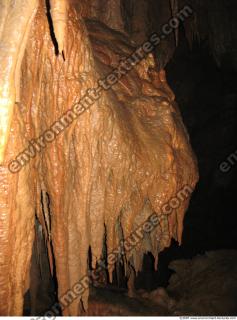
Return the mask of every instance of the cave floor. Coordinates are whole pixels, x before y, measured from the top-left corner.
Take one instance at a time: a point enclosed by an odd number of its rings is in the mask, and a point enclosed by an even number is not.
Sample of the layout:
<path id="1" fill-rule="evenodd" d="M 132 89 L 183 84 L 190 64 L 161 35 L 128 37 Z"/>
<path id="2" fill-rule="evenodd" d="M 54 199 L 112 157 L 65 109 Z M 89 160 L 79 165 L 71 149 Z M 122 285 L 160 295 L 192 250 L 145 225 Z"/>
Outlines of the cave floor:
<path id="1" fill-rule="evenodd" d="M 132 297 L 127 295 L 127 290 L 111 285 L 107 285 L 103 287 L 90 287 L 89 310 L 83 315 L 88 316 L 235 316 L 237 313 L 237 250 L 219 250 L 207 252 L 203 255 L 198 255 L 191 259 L 176 260 L 170 263 L 169 268 L 174 272 L 171 277 L 167 289 L 159 288 L 149 292 L 145 290 L 141 289 L 135 291 Z M 37 300 L 36 314 L 32 315 L 43 315 L 45 311 L 50 306 L 45 304 L 51 300 L 42 294 L 40 299 Z M 29 303 L 25 310 L 25 316 L 30 314 Z"/>

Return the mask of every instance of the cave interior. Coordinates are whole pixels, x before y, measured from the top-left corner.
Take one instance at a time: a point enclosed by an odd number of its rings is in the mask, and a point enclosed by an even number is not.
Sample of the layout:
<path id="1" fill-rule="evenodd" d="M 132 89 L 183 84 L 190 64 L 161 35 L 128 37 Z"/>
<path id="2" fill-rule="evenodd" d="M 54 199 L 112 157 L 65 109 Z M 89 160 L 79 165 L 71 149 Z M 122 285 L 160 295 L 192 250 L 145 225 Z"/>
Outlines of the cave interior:
<path id="1" fill-rule="evenodd" d="M 52 7 L 59 1 L 34 0 L 35 10 L 21 66 L 20 89 L 19 109 L 13 117 L 4 160 L 0 167 L 0 297 L 8 302 L 0 310 L 0 315 L 42 316 L 46 314 L 58 316 L 78 315 L 99 316 L 237 316 L 237 230 L 236 207 L 237 148 L 236 141 L 237 115 L 237 19 L 237 4 L 235 0 L 64 0 L 68 13 L 66 34 L 60 17 L 58 30 Z M 126 57 L 130 56 L 135 49 L 143 45 L 156 32 L 162 39 L 151 52 L 110 89 L 104 91 L 102 97 L 69 128 L 18 173 L 6 173 L 9 161 L 21 151 L 29 140 L 34 139 L 90 89 L 95 87 L 97 79 L 104 79 Z M 176 194 L 183 184 L 192 184 L 192 194 L 184 205 L 168 218 L 169 235 L 167 240 L 161 227 L 130 252 L 119 254 L 111 267 L 107 260 L 110 252 L 122 238 L 124 239 L 153 212 L 158 212 L 155 201 L 164 203 Z M 85 274 L 97 269 L 101 259 L 106 265 L 89 284 L 89 288 L 64 309 L 59 303 L 60 295 Z M 152 179 L 142 177 L 143 170 L 152 172 Z M 5 57 L 0 46 L 0 62 L 3 66 Z M 0 41 L 4 44 L 5 39 L 0 25 Z M 159 108 L 156 121 L 153 114 L 157 104 Z M 9 228 L 5 227 L 7 213 L 10 217 Z M 11 205 L 8 214 L 5 208 L 8 201 Z M 0 79 L 0 102 L 3 85 Z M 0 0 L 0 4 L 4 13 L 4 1 Z M 160 195 L 152 202 L 156 193 Z"/>

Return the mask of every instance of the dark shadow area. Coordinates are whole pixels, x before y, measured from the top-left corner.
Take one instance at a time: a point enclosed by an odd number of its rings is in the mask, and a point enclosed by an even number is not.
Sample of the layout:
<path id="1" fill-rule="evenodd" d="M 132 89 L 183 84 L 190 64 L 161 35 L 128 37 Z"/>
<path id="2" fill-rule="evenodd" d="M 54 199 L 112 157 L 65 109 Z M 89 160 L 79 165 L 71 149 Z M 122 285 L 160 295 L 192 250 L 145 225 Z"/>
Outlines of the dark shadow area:
<path id="1" fill-rule="evenodd" d="M 237 145 L 236 141 L 237 121 L 237 94 L 236 90 L 237 84 L 237 66 L 235 62 L 235 58 L 231 53 L 224 56 L 221 67 L 217 66 L 209 51 L 207 43 L 203 42 L 199 43 L 195 42 L 192 49 L 189 48 L 186 38 L 181 34 L 180 42 L 175 54 L 166 69 L 168 82 L 174 92 L 190 137 L 191 143 L 198 160 L 200 180 L 191 198 L 191 202 L 185 217 L 184 223 L 183 244 L 179 247 L 175 240 L 171 246 L 159 255 L 158 272 L 155 272 L 152 263 L 152 257 L 145 256 L 143 272 L 137 277 L 137 286 L 151 290 L 159 286 L 166 286 L 172 273 L 168 268 L 169 263 L 176 259 L 190 258 L 198 254 L 202 254 L 207 251 L 225 249 L 237 249 L 236 189 L 237 167 Z M 221 170 L 221 165 L 224 161 L 228 163 L 228 169 L 226 173 Z"/>
<path id="2" fill-rule="evenodd" d="M 33 246 L 32 253 L 30 275 L 30 286 L 29 290 L 25 293 L 24 308 L 24 316 L 43 316 L 57 301 L 57 280 L 55 274 L 55 263 L 53 260 L 53 275 L 50 269 L 49 256 L 44 234 L 41 225 L 36 217 L 35 224 L 35 238 Z"/>

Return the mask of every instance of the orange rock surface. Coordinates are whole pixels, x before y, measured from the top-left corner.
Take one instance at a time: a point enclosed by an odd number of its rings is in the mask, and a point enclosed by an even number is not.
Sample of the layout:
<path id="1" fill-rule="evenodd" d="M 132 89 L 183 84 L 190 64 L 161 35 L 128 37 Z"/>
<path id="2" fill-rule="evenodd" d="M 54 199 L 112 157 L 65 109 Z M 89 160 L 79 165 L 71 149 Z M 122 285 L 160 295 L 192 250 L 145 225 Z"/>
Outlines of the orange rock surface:
<path id="1" fill-rule="evenodd" d="M 29 286 L 29 270 L 34 232 L 34 221 L 36 212 L 52 245 L 55 258 L 59 300 L 70 289 L 88 272 L 88 252 L 91 247 L 93 268 L 101 255 L 106 234 L 107 255 L 118 247 L 119 243 L 131 235 L 154 211 L 158 216 L 160 223 L 152 233 L 146 233 L 133 249 L 126 252 L 122 258 L 125 264 L 133 266 L 136 271 L 141 270 L 144 252 L 150 251 L 157 258 L 159 252 L 169 245 L 172 238 L 181 242 L 184 214 L 188 205 L 190 195 L 168 214 L 162 214 L 162 207 L 185 186 L 194 188 L 198 178 L 196 160 L 189 143 L 189 139 L 172 92 L 166 81 L 164 69 L 157 73 L 152 53 L 145 58 L 108 90 L 102 90 L 100 98 L 86 111 L 73 121 L 52 142 L 44 141 L 46 146 L 41 151 L 36 154 L 28 162 L 21 158 L 22 169 L 14 175 L 7 166 L 35 139 L 50 128 L 59 118 L 85 95 L 87 90 L 98 87 L 98 80 L 103 79 L 125 59 L 129 57 L 136 49 L 125 36 L 106 27 L 98 22 L 82 20 L 79 13 L 70 6 L 64 42 L 64 60 L 62 55 L 56 55 L 43 2 L 41 1 L 32 25 L 21 67 L 21 100 L 14 108 L 9 139 L 4 160 L 0 167 L 0 300 L 5 302 L 0 305 L 0 315 L 22 315 L 23 297 Z M 81 311 L 81 300 L 86 310 L 89 292 L 87 289 L 75 298 L 71 304 L 63 307 L 63 315 L 78 315 Z M 110 264 L 109 272 L 112 274 L 114 264 Z M 50 132 L 46 138 L 50 141 Z"/>

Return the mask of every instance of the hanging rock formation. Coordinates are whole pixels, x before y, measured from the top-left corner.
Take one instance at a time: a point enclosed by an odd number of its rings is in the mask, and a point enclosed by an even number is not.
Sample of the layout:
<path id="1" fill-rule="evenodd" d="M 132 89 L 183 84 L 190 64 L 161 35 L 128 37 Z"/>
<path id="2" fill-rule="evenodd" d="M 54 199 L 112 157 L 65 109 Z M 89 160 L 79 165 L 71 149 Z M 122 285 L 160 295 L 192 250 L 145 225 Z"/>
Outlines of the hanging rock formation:
<path id="1" fill-rule="evenodd" d="M 0 135 L 5 137 L 3 158 L 0 167 L 0 300 L 5 302 L 0 307 L 0 315 L 22 315 L 24 293 L 29 287 L 29 270 L 34 232 L 35 211 L 47 236 L 48 245 L 52 240 L 58 286 L 58 295 L 64 315 L 77 315 L 87 308 L 89 290 L 78 290 L 71 302 L 66 304 L 62 298 L 88 273 L 88 252 L 91 247 L 93 269 L 102 255 L 105 238 L 107 255 L 124 244 L 123 252 L 116 252 L 116 257 L 137 271 L 142 268 L 143 253 L 150 251 L 157 258 L 159 252 L 169 245 L 172 237 L 181 243 L 184 213 L 198 178 L 196 161 L 173 94 L 166 81 L 164 70 L 157 72 L 153 55 L 149 54 L 139 63 L 133 60 L 131 70 L 120 78 L 110 89 L 106 90 L 105 85 L 101 85 L 100 96 L 86 111 L 79 115 L 78 102 L 88 93 L 88 89 L 98 88 L 98 83 L 121 63 L 135 52 L 136 48 L 125 35 L 114 31 L 94 20 L 85 22 L 69 2 L 64 7 L 61 18 L 57 20 L 57 14 L 62 8 L 52 16 L 55 30 L 53 35 L 46 14 L 51 8 L 46 8 L 45 2 L 41 0 L 33 10 L 34 17 L 30 26 L 23 21 L 23 27 L 29 31 L 21 65 L 19 101 L 14 105 L 12 113 L 9 117 L 9 138 L 3 130 Z M 156 228 L 151 232 L 143 230 L 136 244 L 128 250 L 124 243 L 154 212 L 158 222 Z M 164 214 L 162 208 L 187 185 L 189 192 L 176 207 Z M 5 24 L 1 30 L 1 42 L 13 30 Z M 107 262 L 111 279 L 116 260 Z M 15 88 L 9 77 L 0 89 L 1 94 L 5 85 Z M 23 4 L 16 3 L 9 9 L 16 13 Z M 4 113 L 4 101 L 1 96 L 0 119 Z M 0 51 L 1 63 L 10 63 L 2 58 L 2 47 Z M 51 10 L 58 4 L 52 0 Z M 55 48 L 57 40 L 59 55 Z M 14 57 L 18 57 L 19 52 L 14 52 Z"/>

